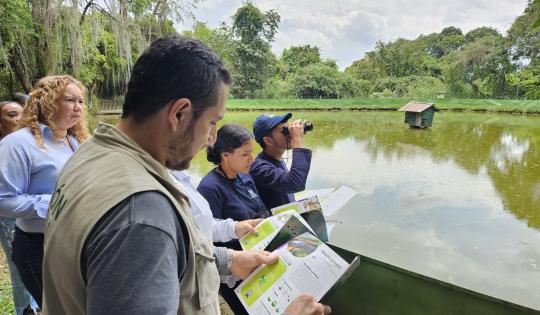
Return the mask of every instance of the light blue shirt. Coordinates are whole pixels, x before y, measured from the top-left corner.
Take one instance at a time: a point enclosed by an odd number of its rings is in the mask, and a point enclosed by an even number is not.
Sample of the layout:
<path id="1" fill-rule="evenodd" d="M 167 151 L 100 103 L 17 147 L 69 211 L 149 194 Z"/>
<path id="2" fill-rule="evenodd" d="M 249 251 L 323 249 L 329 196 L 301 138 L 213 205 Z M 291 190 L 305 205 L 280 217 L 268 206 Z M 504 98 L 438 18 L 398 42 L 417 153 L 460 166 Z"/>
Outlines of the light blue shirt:
<path id="1" fill-rule="evenodd" d="M 56 140 L 51 129 L 45 125 L 39 124 L 45 149 L 37 146 L 33 136 L 27 127 L 19 130 L 8 135 L 0 141 L 0 216 L 16 218 L 16 225 L 23 231 L 33 233 L 43 233 L 49 204 L 57 178 L 64 164 L 73 153 L 72 149 L 78 149 L 78 143 L 73 137 L 68 136 L 71 147 L 64 141 Z"/>

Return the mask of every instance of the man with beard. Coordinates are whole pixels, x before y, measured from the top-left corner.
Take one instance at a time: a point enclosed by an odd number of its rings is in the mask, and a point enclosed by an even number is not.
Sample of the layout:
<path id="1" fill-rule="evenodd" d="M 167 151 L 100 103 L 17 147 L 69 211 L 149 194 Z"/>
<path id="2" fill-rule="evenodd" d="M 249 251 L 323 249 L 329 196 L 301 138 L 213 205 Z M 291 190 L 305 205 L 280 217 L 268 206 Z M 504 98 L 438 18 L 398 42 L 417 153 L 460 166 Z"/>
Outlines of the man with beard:
<path id="1" fill-rule="evenodd" d="M 262 148 L 262 152 L 258 154 L 250 169 L 250 174 L 255 182 L 258 191 L 264 204 L 270 209 L 295 201 L 294 194 L 304 190 L 309 172 L 311 163 L 312 151 L 304 147 L 303 140 L 306 121 L 296 120 L 289 124 L 288 121 L 292 116 L 291 112 L 284 115 L 261 115 L 257 117 L 253 125 L 253 130 L 255 138 Z M 284 153 L 292 148 L 292 159 L 290 171 L 283 159 Z"/>
<path id="2" fill-rule="evenodd" d="M 201 148 L 216 137 L 216 123 L 223 118 L 230 75 L 219 58 L 210 50 L 199 42 L 176 35 L 170 35 L 154 41 L 139 58 L 133 68 L 123 108 L 122 118 L 117 127 L 101 123 L 94 133 L 94 138 L 86 142 L 66 164 L 59 178 L 51 201 L 47 223 L 43 276 L 44 284 L 44 314 L 219 314 L 218 291 L 220 280 L 232 283 L 238 278 L 245 278 L 257 265 L 274 263 L 279 257 L 266 252 L 238 251 L 212 247 L 211 235 L 203 235 L 193 219 L 188 200 L 169 175 L 167 169 L 180 170 L 188 168 L 190 161 Z M 286 310 L 287 314 L 323 314 L 325 308 L 310 296 L 303 295 L 292 302 Z"/>

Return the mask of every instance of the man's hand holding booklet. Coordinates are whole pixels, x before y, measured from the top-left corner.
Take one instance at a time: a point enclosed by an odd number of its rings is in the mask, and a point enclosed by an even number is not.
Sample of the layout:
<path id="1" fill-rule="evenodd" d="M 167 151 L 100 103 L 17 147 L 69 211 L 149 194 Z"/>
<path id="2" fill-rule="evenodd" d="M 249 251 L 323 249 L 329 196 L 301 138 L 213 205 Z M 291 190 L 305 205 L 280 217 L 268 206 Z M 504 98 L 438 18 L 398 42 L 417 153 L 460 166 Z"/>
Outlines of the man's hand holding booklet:
<path id="1" fill-rule="evenodd" d="M 358 257 L 348 261 L 344 259 L 322 241 L 329 241 L 325 221 L 320 204 L 316 195 L 294 203 L 279 207 L 278 211 L 273 210 L 274 216 L 265 219 L 256 226 L 256 233 L 249 233 L 240 239 L 241 246 L 245 249 L 259 249 L 273 252 L 279 256 L 278 262 L 270 265 L 263 265 L 255 269 L 234 291 L 249 314 L 283 314 L 291 302 L 297 298 L 302 299 L 307 294 L 319 301 L 330 291 L 343 276 L 350 274 L 359 262 Z"/>

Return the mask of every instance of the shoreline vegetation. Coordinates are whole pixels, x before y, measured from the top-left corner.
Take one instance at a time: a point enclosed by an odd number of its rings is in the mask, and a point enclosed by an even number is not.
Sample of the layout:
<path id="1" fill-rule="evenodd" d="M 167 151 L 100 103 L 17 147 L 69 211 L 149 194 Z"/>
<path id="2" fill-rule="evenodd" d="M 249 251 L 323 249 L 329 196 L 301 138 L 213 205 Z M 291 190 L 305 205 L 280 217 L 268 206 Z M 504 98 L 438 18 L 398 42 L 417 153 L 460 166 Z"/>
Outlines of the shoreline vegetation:
<path id="1" fill-rule="evenodd" d="M 277 111 L 290 110 L 313 111 L 348 111 L 381 110 L 396 110 L 414 99 L 392 98 L 394 99 L 229 99 L 227 102 L 227 110 L 234 111 Z M 419 102 L 434 103 L 436 108 L 442 111 L 462 111 L 500 113 L 521 114 L 540 114 L 540 100 L 476 99 L 415 99 L 413 100 Z"/>
<path id="2" fill-rule="evenodd" d="M 0 314 L 13 314 L 14 310 L 12 295 L 11 287 L 11 283 L 8 269 L 7 258 L 3 250 L 0 250 Z"/>
<path id="3" fill-rule="evenodd" d="M 325 99 L 239 99 L 229 98 L 227 101 L 227 110 L 233 112 L 266 111 L 380 111 L 396 111 L 407 103 L 411 101 L 430 103 L 434 103 L 436 108 L 441 111 L 458 112 L 479 112 L 509 114 L 517 114 L 540 115 L 540 100 L 482 99 L 459 99 L 455 98 L 433 99 L 389 98 Z M 90 109 L 90 117 L 117 115 L 121 114 L 122 104 L 120 100 L 112 101 L 115 105 L 109 104 L 102 107 L 98 99 L 96 106 Z"/>

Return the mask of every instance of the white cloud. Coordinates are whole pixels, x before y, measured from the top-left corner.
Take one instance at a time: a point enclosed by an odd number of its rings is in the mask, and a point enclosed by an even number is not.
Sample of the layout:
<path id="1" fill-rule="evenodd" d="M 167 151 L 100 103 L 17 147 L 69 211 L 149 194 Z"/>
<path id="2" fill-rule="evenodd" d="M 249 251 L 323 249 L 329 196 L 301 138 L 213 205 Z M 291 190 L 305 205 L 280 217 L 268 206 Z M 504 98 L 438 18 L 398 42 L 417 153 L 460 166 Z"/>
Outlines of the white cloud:
<path id="1" fill-rule="evenodd" d="M 285 48 L 295 45 L 311 44 L 321 48 L 323 56 L 337 60 L 342 69 L 348 66 L 354 61 L 363 57 L 364 53 L 373 49 L 377 40 L 388 41 L 401 37 L 412 39 L 421 34 L 439 32 L 446 26 L 457 26 L 465 32 L 480 26 L 492 26 L 504 33 L 511 25 L 514 19 L 522 13 L 527 4 L 527 0 L 458 0 L 444 2 L 431 0 L 342 0 L 338 1 L 304 0 L 291 1 L 281 0 L 253 0 L 254 4 L 264 11 L 275 9 L 281 16 L 281 24 L 272 49 L 278 54 Z M 197 19 L 207 22 L 209 26 L 217 26 L 221 20 L 230 23 L 230 18 L 242 3 L 238 0 L 231 1 L 221 0 L 205 0 L 194 13 Z M 182 28 L 190 27 L 189 23 Z"/>

